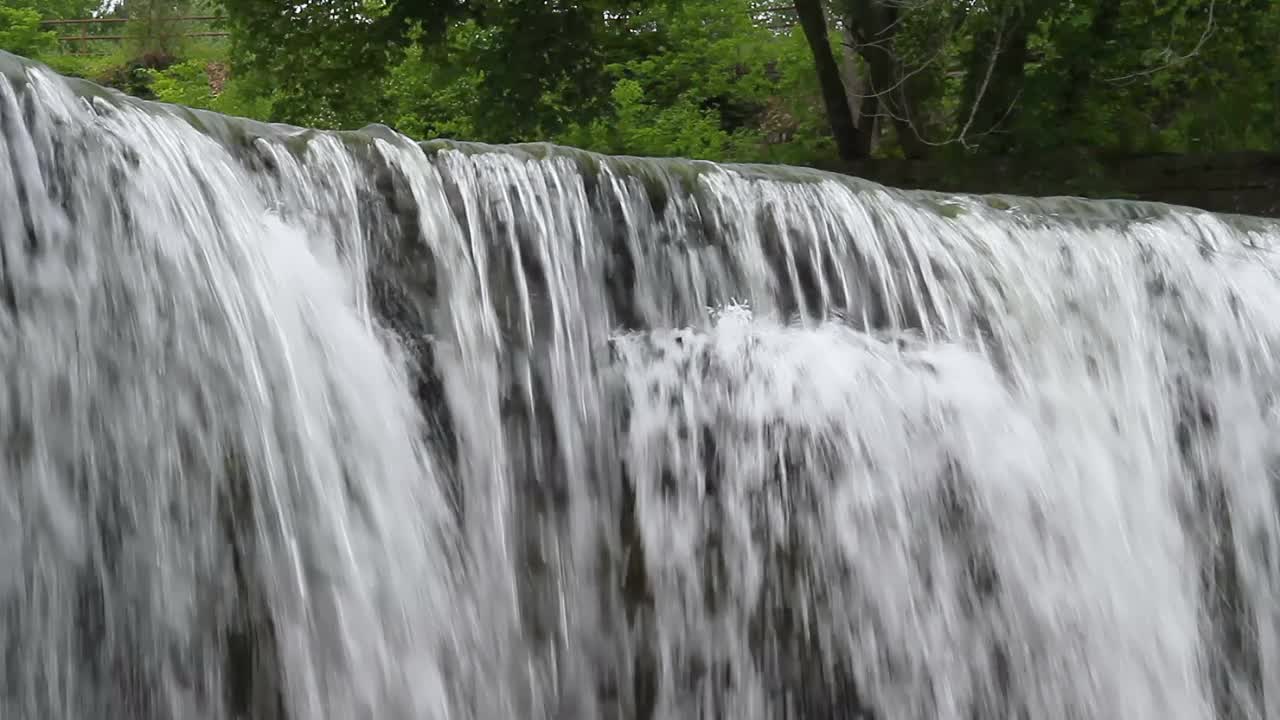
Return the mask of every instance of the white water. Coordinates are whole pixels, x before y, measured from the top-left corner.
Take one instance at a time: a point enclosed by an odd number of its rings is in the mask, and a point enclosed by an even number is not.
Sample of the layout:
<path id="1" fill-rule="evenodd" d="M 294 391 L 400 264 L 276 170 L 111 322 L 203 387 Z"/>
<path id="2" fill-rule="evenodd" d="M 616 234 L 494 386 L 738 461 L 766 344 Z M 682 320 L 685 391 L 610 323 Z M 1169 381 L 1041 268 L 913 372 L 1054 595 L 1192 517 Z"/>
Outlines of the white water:
<path id="1" fill-rule="evenodd" d="M 901 193 L 821 173 L 604 158 L 551 148 L 419 147 L 389 132 L 323 136 L 116 99 L 84 102 L 56 76 L 0 58 L 0 463 L 0 718 L 879 718 L 1280 718 L 1280 452 L 1275 392 L 1280 386 L 1280 225 L 1155 206 L 1014 199 L 1014 205 Z"/>

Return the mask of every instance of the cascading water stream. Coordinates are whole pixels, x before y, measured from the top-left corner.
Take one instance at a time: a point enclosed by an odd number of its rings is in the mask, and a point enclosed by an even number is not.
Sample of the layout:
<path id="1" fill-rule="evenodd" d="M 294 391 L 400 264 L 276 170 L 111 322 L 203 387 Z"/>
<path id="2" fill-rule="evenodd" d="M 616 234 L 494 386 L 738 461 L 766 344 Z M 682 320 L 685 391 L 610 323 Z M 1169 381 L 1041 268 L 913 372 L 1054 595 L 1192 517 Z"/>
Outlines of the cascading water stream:
<path id="1" fill-rule="evenodd" d="M 25 719 L 770 718 L 1280 718 L 1280 357 L 1280 224 L 1155 205 L 911 194 L 813 171 L 596 156 L 558 147 L 415 143 L 384 129 L 325 134 L 129 100 L 0 54 L 0 717 Z"/>

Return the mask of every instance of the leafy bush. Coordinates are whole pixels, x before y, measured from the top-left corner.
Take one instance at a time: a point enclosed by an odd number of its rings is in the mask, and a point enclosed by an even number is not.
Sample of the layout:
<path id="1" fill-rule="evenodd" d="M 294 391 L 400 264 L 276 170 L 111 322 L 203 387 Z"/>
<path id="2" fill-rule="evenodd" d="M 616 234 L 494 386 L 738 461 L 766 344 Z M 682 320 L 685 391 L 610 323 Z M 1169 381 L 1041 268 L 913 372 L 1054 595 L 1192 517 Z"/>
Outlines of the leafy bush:
<path id="1" fill-rule="evenodd" d="M 234 78 L 227 80 L 219 93 L 215 93 L 208 71 L 209 63 L 198 60 L 190 60 L 173 65 L 165 70 L 153 70 L 149 72 L 150 90 L 159 101 L 210 110 L 226 114 L 265 120 L 270 118 L 270 98 L 265 98 L 249 91 Z"/>
<path id="2" fill-rule="evenodd" d="M 681 97 L 664 108 L 646 99 L 644 89 L 638 80 L 623 79 L 617 82 L 612 93 L 614 114 L 585 126 L 575 126 L 559 139 L 563 143 L 607 153 L 649 156 L 680 156 L 698 159 L 718 159 L 743 155 L 742 148 L 750 142 L 749 132 L 731 133 L 722 128 L 719 113 L 713 109 L 704 109 L 690 96 Z"/>
<path id="3" fill-rule="evenodd" d="M 57 34 L 40 29 L 41 16 L 34 9 L 0 6 L 0 49 L 23 56 L 36 57 L 56 49 Z"/>
<path id="4" fill-rule="evenodd" d="M 462 23 L 449 29 L 443 40 L 433 45 L 424 43 L 421 31 L 416 28 L 410 35 L 411 43 L 401 60 L 390 69 L 386 87 L 388 109 L 384 123 L 412 137 L 421 139 L 448 138 L 464 140 L 493 140 L 480 129 L 477 119 L 480 115 L 480 87 L 485 75 L 473 61 L 483 37 L 480 29 L 473 23 Z"/>

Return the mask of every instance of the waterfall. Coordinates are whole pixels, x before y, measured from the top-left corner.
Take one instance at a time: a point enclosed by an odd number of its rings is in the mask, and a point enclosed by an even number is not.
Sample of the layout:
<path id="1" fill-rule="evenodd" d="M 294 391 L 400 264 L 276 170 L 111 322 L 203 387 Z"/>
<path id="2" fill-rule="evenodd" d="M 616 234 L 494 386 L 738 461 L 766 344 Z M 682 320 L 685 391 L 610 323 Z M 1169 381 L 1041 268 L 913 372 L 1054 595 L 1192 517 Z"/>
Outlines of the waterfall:
<path id="1" fill-rule="evenodd" d="M 908 193 L 818 171 L 599 156 L 549 145 L 494 147 L 448 142 L 415 143 L 384 128 L 328 134 L 133 100 L 0 53 L 0 718 L 25 720 L 670 719 L 1280 718 L 1280 223 L 1151 204 Z"/>

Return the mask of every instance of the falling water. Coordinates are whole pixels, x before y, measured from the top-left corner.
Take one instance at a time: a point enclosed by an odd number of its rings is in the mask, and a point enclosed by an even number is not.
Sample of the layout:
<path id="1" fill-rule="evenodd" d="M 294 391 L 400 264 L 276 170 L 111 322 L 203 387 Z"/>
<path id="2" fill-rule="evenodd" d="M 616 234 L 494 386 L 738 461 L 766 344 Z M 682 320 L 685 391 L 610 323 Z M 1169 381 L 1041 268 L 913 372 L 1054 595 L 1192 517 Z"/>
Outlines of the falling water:
<path id="1" fill-rule="evenodd" d="M 1280 224 L 1155 205 L 912 194 L 811 171 L 603 157 L 544 145 L 499 148 L 414 142 L 383 129 L 329 135 L 130 100 L 0 55 L 0 718 L 256 719 L 931 718 L 1280 718 L 1280 315 Z"/>

